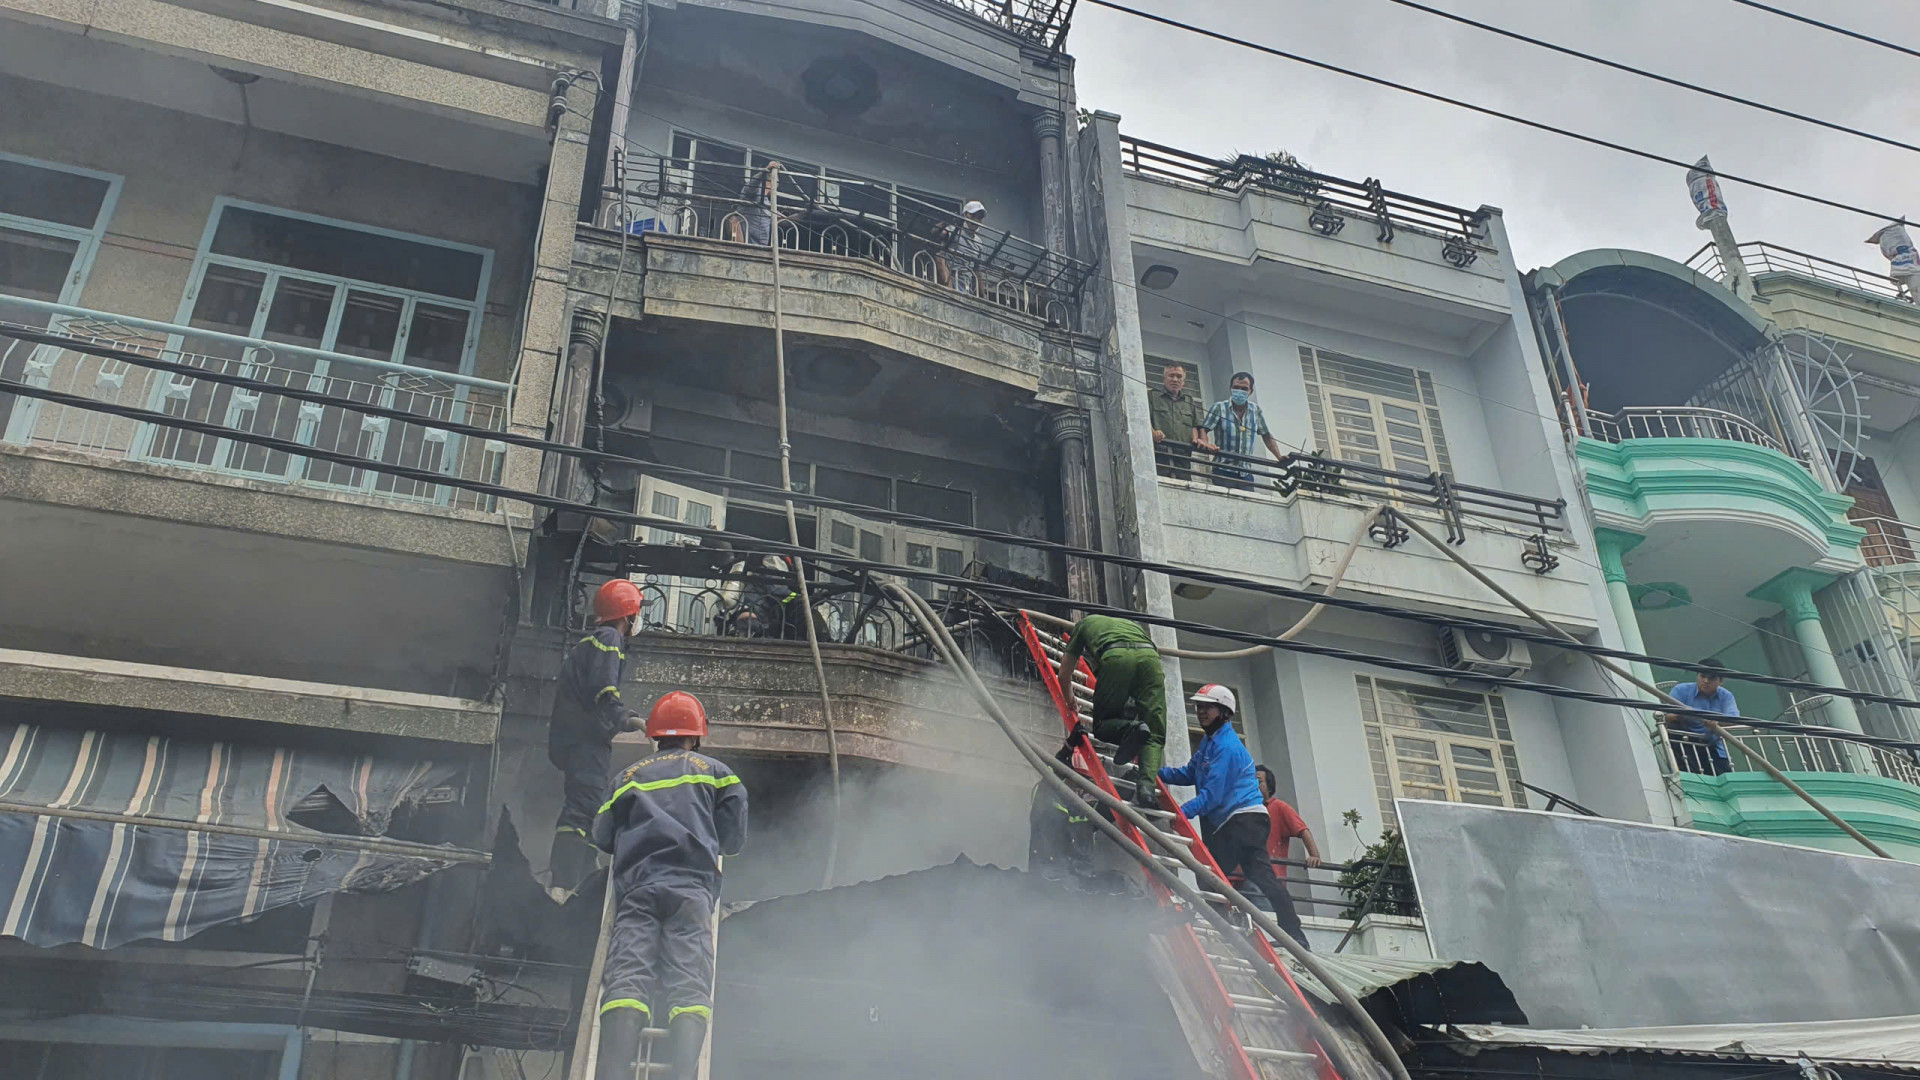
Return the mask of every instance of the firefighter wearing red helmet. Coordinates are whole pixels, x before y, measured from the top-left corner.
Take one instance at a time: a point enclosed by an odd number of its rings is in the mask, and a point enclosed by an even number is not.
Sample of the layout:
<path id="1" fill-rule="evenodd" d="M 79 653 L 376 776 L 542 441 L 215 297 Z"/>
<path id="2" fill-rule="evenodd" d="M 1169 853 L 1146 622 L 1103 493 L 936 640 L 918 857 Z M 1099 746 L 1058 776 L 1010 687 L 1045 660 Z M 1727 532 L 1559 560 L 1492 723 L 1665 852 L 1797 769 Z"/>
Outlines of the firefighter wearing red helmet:
<path id="1" fill-rule="evenodd" d="M 626 639 L 634 631 L 643 600 L 635 583 L 623 578 L 607 581 L 595 594 L 592 605 L 598 628 L 573 644 L 562 665 L 549 730 L 549 760 L 563 773 L 563 793 L 550 860 L 550 883 L 555 889 L 573 891 L 593 869 L 597 859 L 589 837 L 594 817 L 606 791 L 611 768 L 611 744 L 616 734 L 639 729 L 639 717 L 621 700 Z"/>
<path id="2" fill-rule="evenodd" d="M 613 857 L 611 877 L 617 911 L 606 954 L 601 1001 L 601 1031 L 597 1070 L 599 1080 L 633 1078 L 643 1028 L 666 1026 L 674 1080 L 694 1080 L 711 1013 L 714 964 L 712 920 L 721 885 L 720 856 L 741 850 L 747 830 L 747 796 L 738 774 L 697 749 L 708 728 L 705 710 L 695 696 L 678 690 L 660 697 L 647 716 L 646 730 L 658 749 L 621 772 L 592 824 L 593 843 Z"/>

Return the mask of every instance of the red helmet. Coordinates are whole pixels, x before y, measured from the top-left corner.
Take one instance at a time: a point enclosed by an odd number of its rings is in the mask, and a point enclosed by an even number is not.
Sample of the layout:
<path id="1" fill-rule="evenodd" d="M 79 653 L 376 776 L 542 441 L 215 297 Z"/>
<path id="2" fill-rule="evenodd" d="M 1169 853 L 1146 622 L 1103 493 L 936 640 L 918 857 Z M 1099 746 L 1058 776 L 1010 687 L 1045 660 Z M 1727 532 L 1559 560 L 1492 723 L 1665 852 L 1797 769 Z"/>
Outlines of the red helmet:
<path id="1" fill-rule="evenodd" d="M 632 581 L 625 579 L 613 579 L 602 585 L 596 593 L 593 602 L 594 613 L 598 622 L 605 623 L 638 614 L 642 606 L 642 597 L 639 589 Z"/>
<path id="2" fill-rule="evenodd" d="M 709 732 L 705 711 L 699 700 L 689 693 L 674 691 L 662 696 L 653 705 L 647 718 L 646 735 L 653 739 L 675 736 L 705 737 Z"/>

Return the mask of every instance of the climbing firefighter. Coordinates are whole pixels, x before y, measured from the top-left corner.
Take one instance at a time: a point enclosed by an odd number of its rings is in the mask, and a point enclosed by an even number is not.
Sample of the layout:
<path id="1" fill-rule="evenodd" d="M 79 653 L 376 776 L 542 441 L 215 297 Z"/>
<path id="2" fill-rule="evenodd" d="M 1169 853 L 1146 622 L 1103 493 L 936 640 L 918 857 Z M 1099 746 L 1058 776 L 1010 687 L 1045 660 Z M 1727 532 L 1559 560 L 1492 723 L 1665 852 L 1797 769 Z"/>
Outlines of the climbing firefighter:
<path id="1" fill-rule="evenodd" d="M 1152 805 L 1154 793 L 1153 778 L 1162 764 L 1167 712 L 1164 675 L 1158 652 L 1146 630 L 1133 621 L 1102 615 L 1088 615 L 1075 624 L 1058 672 L 1063 690 L 1071 686 L 1070 678 L 1084 655 L 1096 675 L 1091 710 L 1093 736 L 1118 745 L 1113 762 L 1120 767 L 1139 757 L 1138 801 Z M 1083 723 L 1068 737 L 1070 745 L 1085 738 L 1087 731 Z M 1128 719 L 1125 709 L 1130 700 L 1135 707 L 1135 716 Z"/>
<path id="2" fill-rule="evenodd" d="M 618 733 L 638 730 L 640 718 L 621 700 L 626 638 L 633 632 L 643 603 L 639 589 L 628 579 L 613 579 L 600 587 L 592 603 L 598 627 L 574 645 L 562 664 L 554 709 L 549 723 L 549 761 L 563 773 L 563 793 L 550 862 L 550 883 L 555 889 L 573 891 L 593 869 L 597 859 L 589 837 L 596 811 L 606 791 L 611 768 L 611 742 Z"/>
<path id="3" fill-rule="evenodd" d="M 1180 808 L 1188 818 L 1201 820 L 1203 841 L 1224 874 L 1238 871 L 1269 900 L 1277 924 L 1303 947 L 1307 944 L 1299 917 L 1281 879 L 1276 876 L 1267 852 L 1270 819 L 1253 760 L 1231 723 L 1238 704 L 1231 689 L 1217 684 L 1205 684 L 1191 697 L 1205 736 L 1185 766 L 1159 768 L 1157 777 L 1169 785 L 1192 785 L 1197 793 Z"/>
<path id="4" fill-rule="evenodd" d="M 1091 819 L 1080 809 L 1072 806 L 1045 783 L 1035 785 L 1030 805 L 1029 872 L 1051 880 L 1066 880 L 1070 875 L 1089 876 L 1095 868 L 1095 846 L 1099 835 Z"/>
<path id="5" fill-rule="evenodd" d="M 621 771 L 592 824 L 593 843 L 613 856 L 611 880 L 617 913 L 605 956 L 597 1080 L 632 1080 L 642 1033 L 651 1020 L 666 1022 L 673 1080 L 695 1080 L 711 1007 L 715 958 L 712 920 L 721 884 L 720 855 L 738 853 L 747 835 L 747 795 L 739 777 L 724 764 L 697 751 L 708 728 L 704 706 L 691 694 L 675 691 L 662 696 L 647 715 L 646 730 L 657 751 Z"/>

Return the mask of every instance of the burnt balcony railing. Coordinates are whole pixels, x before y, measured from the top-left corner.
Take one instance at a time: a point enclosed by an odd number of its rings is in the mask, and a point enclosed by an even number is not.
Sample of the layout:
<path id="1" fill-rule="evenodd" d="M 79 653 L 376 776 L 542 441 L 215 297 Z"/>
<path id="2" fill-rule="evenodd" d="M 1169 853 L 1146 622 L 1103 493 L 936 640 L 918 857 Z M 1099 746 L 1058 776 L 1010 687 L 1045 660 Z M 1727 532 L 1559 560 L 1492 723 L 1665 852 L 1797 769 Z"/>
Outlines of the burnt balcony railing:
<path id="1" fill-rule="evenodd" d="M 1308 224 L 1327 236 L 1338 234 L 1349 217 L 1374 222 L 1379 241 L 1390 242 L 1397 227 L 1447 238 L 1446 259 L 1464 269 L 1481 253 L 1495 250 L 1484 243 L 1486 214 L 1390 190 L 1372 177 L 1360 183 L 1246 153 L 1231 159 L 1210 158 L 1158 143 L 1122 135 L 1121 146 L 1122 167 L 1135 174 L 1212 191 L 1235 193 L 1250 189 L 1302 201 L 1313 208 Z"/>
<path id="2" fill-rule="evenodd" d="M 1747 443 L 1786 453 L 1778 440 L 1753 422 L 1737 414 L 1716 409 L 1690 406 L 1626 407 L 1612 414 L 1589 411 L 1587 415 L 1590 436 L 1605 442 L 1616 443 L 1634 439 L 1667 438 L 1693 438 Z"/>
<path id="3" fill-rule="evenodd" d="M 1056 51 L 1063 47 L 1069 29 L 1076 0 L 938 0 L 938 2 L 963 10 L 983 20 L 1033 42 L 1050 51 Z"/>
<path id="4" fill-rule="evenodd" d="M 960 214 L 890 184 L 810 166 L 780 171 L 779 218 L 775 225 L 765 192 L 764 155 L 755 152 L 755 166 L 638 153 L 626 159 L 624 215 L 631 232 L 657 231 L 757 246 L 768 244 L 770 228 L 782 248 L 860 260 L 1069 329 L 1080 329 L 1081 296 L 1093 267 L 1006 232 L 969 223 Z"/>
<path id="5" fill-rule="evenodd" d="M 1885 297 L 1913 302 L 1914 297 L 1906 286 L 1887 275 L 1766 242 L 1747 242 L 1738 245 L 1741 260 L 1749 275 L 1776 273 L 1790 274 Z M 1725 281 L 1727 269 L 1715 245 L 1708 243 L 1693 254 L 1685 263 L 1689 268 L 1719 280 Z"/>
<path id="6" fill-rule="evenodd" d="M 1436 513 L 1447 523 L 1449 540 L 1464 541 L 1463 522 L 1472 521 L 1484 524 L 1519 527 L 1534 535 L 1555 536 L 1565 532 L 1565 500 L 1549 500 L 1458 482 L 1446 473 L 1412 473 L 1310 453 L 1293 453 L 1278 461 L 1221 452 L 1193 451 L 1164 456 L 1159 466 L 1161 476 L 1222 490 L 1289 497 L 1299 494 L 1320 498 L 1345 498 L 1371 503 L 1387 502 L 1403 509 L 1425 509 Z"/>

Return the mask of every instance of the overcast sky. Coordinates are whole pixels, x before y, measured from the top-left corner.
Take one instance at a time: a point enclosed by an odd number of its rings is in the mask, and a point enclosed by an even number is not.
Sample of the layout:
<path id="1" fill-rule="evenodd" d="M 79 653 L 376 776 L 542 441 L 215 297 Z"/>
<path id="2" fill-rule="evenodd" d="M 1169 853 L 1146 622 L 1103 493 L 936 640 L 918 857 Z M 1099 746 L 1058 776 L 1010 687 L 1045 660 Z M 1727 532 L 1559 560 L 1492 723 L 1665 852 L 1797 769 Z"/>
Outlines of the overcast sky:
<path id="1" fill-rule="evenodd" d="M 1285 148 L 1318 171 L 1357 180 L 1377 176 L 1390 189 L 1471 208 L 1486 204 L 1502 207 L 1520 269 L 1528 270 L 1590 247 L 1632 247 L 1683 260 L 1703 243 L 1680 171 L 1080 3 L 1071 35 L 1081 105 L 1120 114 L 1122 132 L 1212 156 Z M 1716 168 L 1920 221 L 1920 154 L 1755 111 L 1480 31 L 1383 0 L 1130 0 L 1142 9 L 1688 161 L 1708 152 Z M 1920 145 L 1920 60 L 1724 0 L 1425 0 L 1440 8 L 1640 67 Z M 1735 234 L 1878 270 L 1886 264 L 1864 241 L 1879 225 L 1861 216 L 1730 183 L 1725 186 Z M 1779 6 L 1920 49 L 1920 0 L 1772 0 Z"/>

